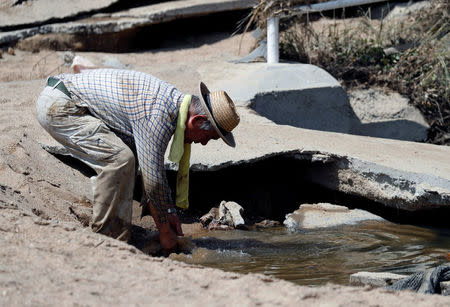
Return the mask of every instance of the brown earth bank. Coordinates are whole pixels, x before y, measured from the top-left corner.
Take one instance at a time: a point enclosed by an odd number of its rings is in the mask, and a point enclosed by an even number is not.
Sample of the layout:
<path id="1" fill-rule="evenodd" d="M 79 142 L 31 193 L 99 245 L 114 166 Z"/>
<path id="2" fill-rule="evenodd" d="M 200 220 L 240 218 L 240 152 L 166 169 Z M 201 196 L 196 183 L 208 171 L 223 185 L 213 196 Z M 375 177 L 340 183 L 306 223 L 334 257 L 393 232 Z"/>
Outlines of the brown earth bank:
<path id="1" fill-rule="evenodd" d="M 0 90 L 0 202 L 0 304 L 5 306 L 68 305 L 96 306 L 101 305 L 201 305 L 288 305 L 303 303 L 310 305 L 339 306 L 384 305 L 449 306 L 450 299 L 435 295 L 427 296 L 408 293 L 391 293 L 380 289 L 354 288 L 331 285 L 314 288 L 297 286 L 288 282 L 261 275 L 242 275 L 178 262 L 163 258 L 150 257 L 134 247 L 92 232 L 86 225 L 91 213 L 89 172 L 72 162 L 48 154 L 38 143 L 52 144 L 53 142 L 36 121 L 34 107 L 36 99 L 45 84 L 44 76 L 70 70 L 64 66 L 63 53 L 50 51 L 37 53 L 18 52 L 14 55 L 7 54 L 1 59 Z M 184 48 L 170 48 L 149 52 L 121 54 L 84 53 L 83 55 L 101 65 L 104 58 L 116 58 L 126 67 L 151 73 L 176 85 L 183 91 L 195 92 L 198 82 L 197 65 L 236 57 L 240 37 L 226 37 L 217 34 L 209 37 L 206 43 L 189 45 Z M 150 219 L 139 219 L 139 210 L 134 210 L 133 222 L 142 228 L 153 229 Z M 186 234 L 196 234 L 199 230 L 195 224 L 184 224 Z M 244 50 L 248 51 L 252 41 L 244 40 Z"/>

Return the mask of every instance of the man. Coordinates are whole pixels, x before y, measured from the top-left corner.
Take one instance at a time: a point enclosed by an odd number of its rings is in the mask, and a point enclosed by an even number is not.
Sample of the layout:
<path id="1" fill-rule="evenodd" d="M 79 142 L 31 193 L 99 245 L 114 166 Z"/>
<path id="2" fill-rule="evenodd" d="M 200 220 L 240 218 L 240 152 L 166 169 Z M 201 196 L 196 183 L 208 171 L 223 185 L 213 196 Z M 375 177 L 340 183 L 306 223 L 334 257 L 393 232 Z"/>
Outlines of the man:
<path id="1" fill-rule="evenodd" d="M 46 86 L 37 101 L 37 118 L 44 129 L 54 138 L 68 149 L 72 156 L 84 162 L 96 171 L 97 176 L 91 178 L 93 186 L 93 209 L 92 230 L 125 241 L 129 241 L 130 235 L 132 202 L 136 167 L 135 156 L 141 169 L 146 197 L 150 212 L 158 228 L 160 240 L 164 251 L 172 251 L 176 246 L 176 235 L 183 235 L 171 196 L 164 169 L 164 155 L 171 136 L 175 133 L 174 143 L 200 143 L 205 146 L 209 140 L 221 138 L 230 146 L 235 146 L 232 130 L 239 124 L 239 118 L 233 102 L 224 91 L 210 92 L 204 84 L 200 83 L 201 98 L 183 94 L 173 86 L 151 75 L 135 71 L 111 69 L 93 69 L 77 74 L 64 74 L 49 78 Z"/>

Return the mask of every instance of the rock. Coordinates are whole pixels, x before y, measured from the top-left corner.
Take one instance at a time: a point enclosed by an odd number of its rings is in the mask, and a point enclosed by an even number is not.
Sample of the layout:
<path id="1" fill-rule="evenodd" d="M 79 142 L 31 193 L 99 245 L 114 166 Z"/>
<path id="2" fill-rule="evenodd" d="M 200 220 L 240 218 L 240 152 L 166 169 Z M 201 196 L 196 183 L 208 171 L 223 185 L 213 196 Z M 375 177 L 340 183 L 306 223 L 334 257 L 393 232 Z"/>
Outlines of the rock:
<path id="1" fill-rule="evenodd" d="M 206 214 L 200 218 L 201 224 L 211 230 L 227 230 L 237 228 L 242 228 L 245 224 L 244 220 L 241 215 L 244 209 L 240 205 L 235 202 L 222 201 L 218 208 L 214 207 Z"/>
<path id="2" fill-rule="evenodd" d="M 115 57 L 107 56 L 109 57 L 105 57 L 102 61 L 103 66 L 106 67 L 118 69 L 125 69 L 128 67 L 122 63 Z"/>
<path id="3" fill-rule="evenodd" d="M 302 204 L 299 209 L 290 214 L 286 214 L 286 218 L 283 223 L 289 230 L 294 231 L 304 229 L 311 229 L 337 226 L 347 224 L 345 225 L 354 224 L 366 220 L 375 220 L 382 221 L 383 219 L 366 211 L 358 209 L 349 210 L 347 207 L 335 205 L 327 203 L 319 203 L 317 204 Z"/>
<path id="4" fill-rule="evenodd" d="M 353 127 L 351 133 L 355 134 L 394 139 L 412 141 L 422 141 L 426 139 L 429 127 L 419 110 L 413 106 L 409 104 L 409 100 L 397 93 L 385 93 L 383 89 L 373 88 L 366 90 L 353 90 L 349 93 L 350 103 L 361 123 L 360 125 Z"/>
<path id="5" fill-rule="evenodd" d="M 441 294 L 445 296 L 450 296 L 450 281 L 445 281 L 447 282 L 441 282 L 440 284 L 441 290 Z"/>
<path id="6" fill-rule="evenodd" d="M 241 215 L 242 214 L 244 210 L 240 205 L 235 202 L 230 202 L 232 201 L 227 202 L 223 201 L 222 202 L 219 207 L 219 221 L 221 221 L 224 217 L 228 223 L 224 223 L 236 228 L 237 228 L 241 225 L 245 224 L 244 220 Z M 225 214 L 221 213 L 225 212 Z"/>
<path id="7" fill-rule="evenodd" d="M 400 52 L 397 48 L 393 47 L 388 47 L 390 48 L 385 48 L 383 51 L 385 55 L 385 56 L 389 56 L 400 53 Z"/>
<path id="8" fill-rule="evenodd" d="M 10 55 L 15 55 L 15 50 L 11 47 L 10 46 L 7 50 L 7 53 Z"/>
<path id="9" fill-rule="evenodd" d="M 417 2 L 411 2 L 399 3 L 394 6 L 387 15 L 386 19 L 390 20 L 399 18 L 404 17 L 414 12 L 421 10 L 425 8 L 429 8 L 432 6 L 431 5 L 430 1 L 421 1 Z"/>
<path id="10" fill-rule="evenodd" d="M 272 220 L 263 220 L 263 221 L 253 224 L 258 228 L 267 228 L 279 226 L 282 224 L 278 221 Z"/>
<path id="11" fill-rule="evenodd" d="M 218 221 L 217 220 L 213 220 L 208 226 L 208 229 L 211 230 L 230 230 L 235 229 L 232 226 L 228 225 L 222 224 Z"/>
<path id="12" fill-rule="evenodd" d="M 64 65 L 68 67 L 70 67 L 71 66 L 73 62 L 75 57 L 76 57 L 75 53 L 71 51 L 68 51 L 63 54 Z"/>
<path id="13" fill-rule="evenodd" d="M 350 276 L 350 286 L 365 286 L 367 285 L 377 287 L 383 287 L 392 285 L 395 282 L 401 279 L 408 277 L 409 276 L 397 274 L 385 272 L 358 272 Z"/>
<path id="14" fill-rule="evenodd" d="M 200 223 L 201 223 L 203 227 L 207 227 L 212 221 L 218 217 L 218 208 L 214 207 L 206 214 L 204 215 L 200 218 Z"/>

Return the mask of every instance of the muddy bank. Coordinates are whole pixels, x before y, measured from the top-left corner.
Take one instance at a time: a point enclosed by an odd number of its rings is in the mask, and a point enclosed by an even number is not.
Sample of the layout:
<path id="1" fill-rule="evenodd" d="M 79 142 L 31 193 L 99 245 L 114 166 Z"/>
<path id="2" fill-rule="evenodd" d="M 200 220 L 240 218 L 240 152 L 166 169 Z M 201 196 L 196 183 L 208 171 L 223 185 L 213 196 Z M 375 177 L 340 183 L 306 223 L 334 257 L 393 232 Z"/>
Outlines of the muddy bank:
<path id="1" fill-rule="evenodd" d="M 136 248 L 93 233 L 85 226 L 84 217 L 91 215 L 89 172 L 78 165 L 69 163 L 44 151 L 38 142 L 52 144 L 52 139 L 42 131 L 34 116 L 34 103 L 44 84 L 44 75 L 56 72 L 62 60 L 59 53 L 50 53 L 43 61 L 38 54 L 17 52 L 16 56 L 6 55 L 2 58 L 1 87 L 3 95 L 0 99 L 2 110 L 0 114 L 0 197 L 0 269 L 1 301 L 6 305 L 30 305 L 57 304 L 62 301 L 67 304 L 101 305 L 106 304 L 195 304 L 225 305 L 230 304 L 257 305 L 292 305 L 292 303 L 349 305 L 374 304 L 408 304 L 445 306 L 449 301 L 439 297 L 429 297 L 406 294 L 392 294 L 381 290 L 369 291 L 332 285 L 313 288 L 295 286 L 291 283 L 261 275 L 243 275 L 146 256 Z M 236 55 L 239 37 L 227 38 L 222 37 L 199 46 L 185 49 L 168 49 L 156 52 L 113 55 L 129 67 L 154 74 L 179 86 L 183 91 L 195 92 L 200 75 L 196 68 L 200 65 L 214 65 L 219 58 L 230 58 Z M 223 147 L 213 143 L 209 153 L 205 152 L 195 158 L 207 162 L 222 152 L 224 161 L 216 161 L 218 166 L 225 166 L 231 153 L 225 151 Z M 143 228 L 154 229 L 150 219 L 140 219 L 136 202 L 132 223 Z M 309 133 L 297 130 L 286 136 L 286 142 L 293 141 L 293 134 L 308 138 Z M 248 151 L 259 150 L 260 144 L 246 144 L 242 142 L 240 146 Z M 95 60 L 101 61 L 105 54 L 97 53 L 87 53 Z M 311 133 L 312 140 L 317 140 L 317 134 Z M 251 119 L 251 114 L 247 114 L 243 120 Z M 321 163 L 320 156 L 315 155 L 316 161 Z M 194 162 L 200 168 L 206 165 Z M 246 152 L 242 158 L 249 158 Z M 69 69 L 61 65 L 61 70 Z"/>
<path id="2" fill-rule="evenodd" d="M 334 286 L 316 288 L 300 287 L 287 282 L 260 275 L 241 275 L 172 261 L 166 259 L 149 257 L 130 246 L 100 235 L 93 234 L 87 229 L 83 229 L 70 223 L 38 219 L 13 208 L 7 208 L 2 204 L 0 211 L 0 230 L 3 234 L 0 238 L 1 269 L 0 282 L 2 286 L 1 299 L 2 303 L 9 306 L 51 305 L 55 302 L 67 304 L 97 305 L 112 304 L 185 304 L 192 305 L 207 304 L 215 306 L 223 306 L 231 304 L 248 305 L 266 305 L 319 304 L 357 306 L 364 304 L 392 305 L 411 304 L 418 306 L 447 306 L 450 300 L 437 296 L 426 296 L 407 293 L 392 294 L 382 290 L 373 290 Z"/>

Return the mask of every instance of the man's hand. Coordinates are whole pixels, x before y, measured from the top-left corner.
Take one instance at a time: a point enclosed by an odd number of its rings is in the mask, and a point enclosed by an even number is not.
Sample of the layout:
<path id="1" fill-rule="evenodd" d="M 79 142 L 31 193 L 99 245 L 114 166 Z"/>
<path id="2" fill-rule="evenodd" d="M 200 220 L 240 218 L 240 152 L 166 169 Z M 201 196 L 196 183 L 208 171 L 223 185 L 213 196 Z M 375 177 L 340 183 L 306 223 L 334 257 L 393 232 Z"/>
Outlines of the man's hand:
<path id="1" fill-rule="evenodd" d="M 162 246 L 165 253 L 175 252 L 177 245 L 177 235 L 183 236 L 183 234 L 179 220 L 178 216 L 174 213 L 168 214 L 168 222 L 164 223 L 160 223 L 159 220 L 156 209 L 154 207 L 151 202 L 148 202 L 150 212 L 154 220 L 159 231 L 160 242 Z"/>
<path id="2" fill-rule="evenodd" d="M 177 237 L 175 233 L 169 223 L 162 223 L 164 224 L 159 224 L 159 239 L 165 253 L 169 254 L 176 251 L 177 243 Z"/>
<path id="3" fill-rule="evenodd" d="M 176 213 L 172 213 L 168 215 L 169 223 L 172 229 L 178 236 L 182 236 L 184 235 L 182 231 L 181 225 L 178 217 Z"/>

